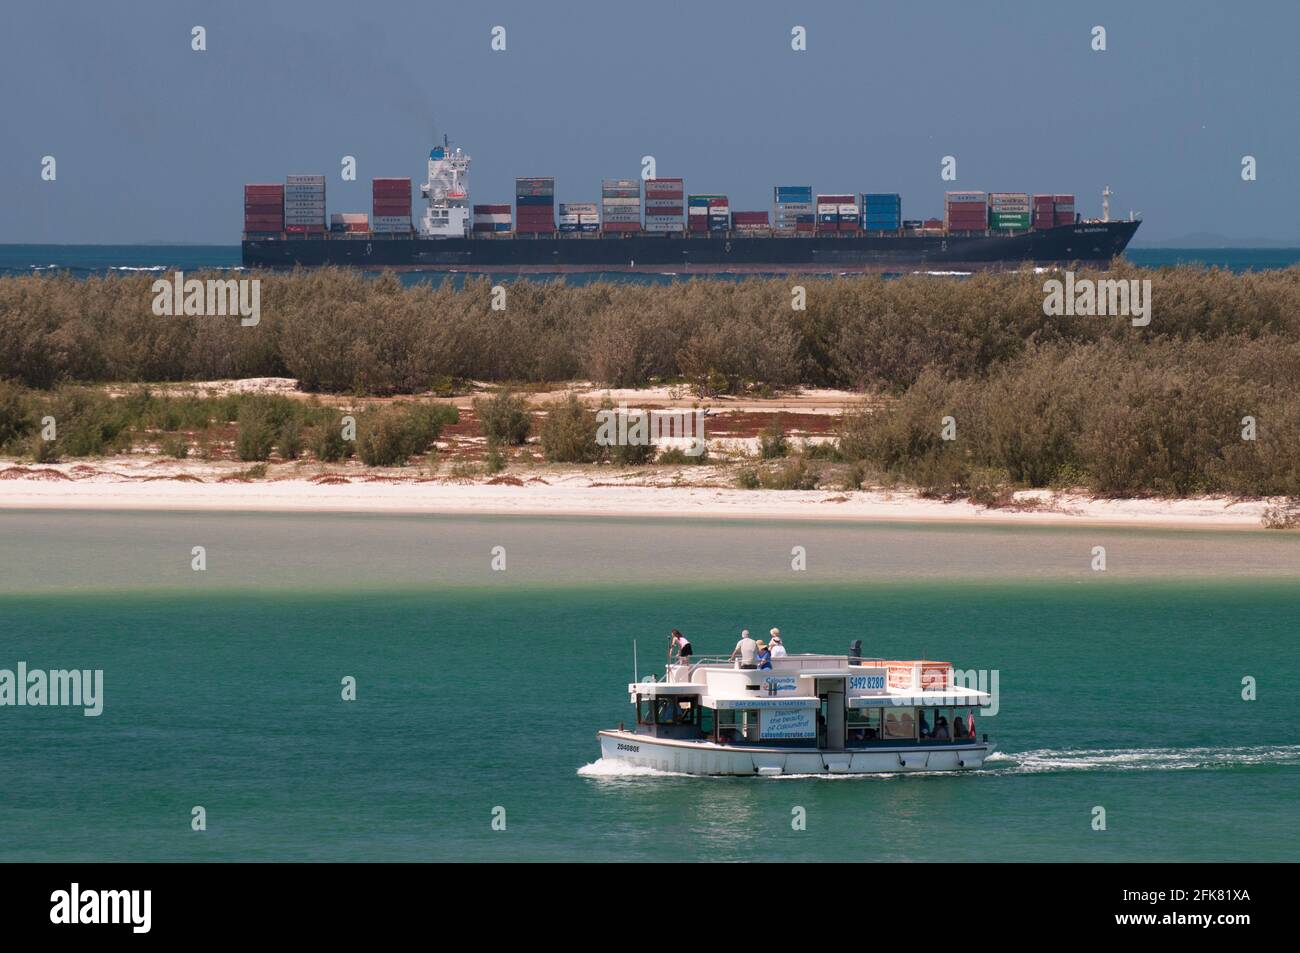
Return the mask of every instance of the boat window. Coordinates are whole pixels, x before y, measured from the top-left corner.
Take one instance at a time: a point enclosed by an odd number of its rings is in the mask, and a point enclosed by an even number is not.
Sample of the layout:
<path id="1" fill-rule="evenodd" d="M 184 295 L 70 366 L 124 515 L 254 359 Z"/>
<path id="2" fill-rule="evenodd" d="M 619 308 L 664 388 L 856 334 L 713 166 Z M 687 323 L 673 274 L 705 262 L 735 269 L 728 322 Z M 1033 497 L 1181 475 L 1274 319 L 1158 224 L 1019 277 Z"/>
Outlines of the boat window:
<path id="1" fill-rule="evenodd" d="M 970 716 L 970 708 L 957 708 L 952 710 L 954 716 L 951 720 L 953 727 L 953 736 L 954 740 L 961 739 L 967 739 L 972 738 Z"/>
<path id="2" fill-rule="evenodd" d="M 916 709 L 910 707 L 890 706 L 884 710 L 884 737 L 891 739 L 914 739 L 916 735 Z"/>
<path id="3" fill-rule="evenodd" d="M 733 709 L 719 709 L 717 713 L 718 731 L 720 740 L 724 743 L 735 742 L 740 736 L 740 712 Z"/>
<path id="4" fill-rule="evenodd" d="M 846 713 L 846 737 L 850 743 L 867 741 L 879 739 L 882 735 L 883 712 L 881 708 L 848 709 Z"/>
<path id="5" fill-rule="evenodd" d="M 698 706 L 698 696 L 663 696 L 655 699 L 655 723 L 662 725 L 677 725 L 694 723 Z"/>
<path id="6" fill-rule="evenodd" d="M 638 695 L 636 698 L 637 724 L 648 724 L 653 722 L 653 700 L 644 696 Z"/>
<path id="7" fill-rule="evenodd" d="M 711 736 L 714 730 L 715 712 L 713 709 L 701 707 L 699 710 L 700 718 L 700 729 L 703 734 Z"/>

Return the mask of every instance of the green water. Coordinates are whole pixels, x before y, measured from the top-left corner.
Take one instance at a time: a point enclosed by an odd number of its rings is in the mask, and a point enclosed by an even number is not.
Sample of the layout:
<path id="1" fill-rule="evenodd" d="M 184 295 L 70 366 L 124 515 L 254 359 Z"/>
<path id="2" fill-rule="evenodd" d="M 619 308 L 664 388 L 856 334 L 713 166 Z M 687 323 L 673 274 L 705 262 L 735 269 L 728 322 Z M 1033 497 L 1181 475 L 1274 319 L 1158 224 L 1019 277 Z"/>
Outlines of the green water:
<path id="1" fill-rule="evenodd" d="M 1072 566 L 1089 533 L 895 527 L 350 517 L 0 513 L 0 667 L 104 669 L 105 709 L 96 719 L 69 708 L 0 708 L 0 860 L 763 859 L 806 860 L 1296 860 L 1300 765 L 1295 545 L 1268 534 L 1109 534 L 1113 568 L 1103 575 Z M 680 626 L 704 653 L 728 651 L 740 626 L 761 630 L 780 624 L 791 651 L 841 651 L 856 637 L 872 655 L 950 659 L 961 668 L 998 670 L 1000 712 L 979 722 L 1002 751 L 982 773 L 878 778 L 718 779 L 616 774 L 598 762 L 595 730 L 628 719 L 633 637 L 638 639 L 642 674 L 661 661 L 667 628 Z M 796 536 L 810 542 L 810 572 L 798 575 L 773 557 Z M 1221 575 L 1183 579 L 1173 566 L 1209 564 L 1224 554 Z M 511 555 L 508 572 L 492 574 L 487 553 L 501 539 Z M 209 571 L 193 574 L 188 550 L 198 539 L 208 544 Z M 382 555 L 398 549 L 408 574 L 398 579 Z M 1258 701 L 1241 700 L 1242 677 L 1258 678 Z M 207 809 L 207 831 L 189 829 L 193 806 Z M 357 701 L 340 700 L 342 677 L 356 677 Z M 791 830 L 793 808 L 806 810 L 807 830 Z M 967 553 L 985 553 L 982 575 L 971 573 Z M 1106 831 L 1091 830 L 1096 806 L 1106 809 Z M 506 830 L 491 829 L 495 807 L 505 808 Z M 886 552 L 871 571 L 853 569 Z"/>

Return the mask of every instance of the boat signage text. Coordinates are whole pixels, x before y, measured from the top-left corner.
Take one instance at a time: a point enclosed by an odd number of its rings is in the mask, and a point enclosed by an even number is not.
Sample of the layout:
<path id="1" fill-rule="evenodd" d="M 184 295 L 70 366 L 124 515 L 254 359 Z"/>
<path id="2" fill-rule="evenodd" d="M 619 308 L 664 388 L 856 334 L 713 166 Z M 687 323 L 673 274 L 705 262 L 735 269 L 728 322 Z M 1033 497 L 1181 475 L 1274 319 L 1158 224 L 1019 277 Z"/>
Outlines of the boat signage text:
<path id="1" fill-rule="evenodd" d="M 759 717 L 759 734 L 761 739 L 803 739 L 816 737 L 815 709 L 806 707 L 789 709 L 761 709 Z"/>

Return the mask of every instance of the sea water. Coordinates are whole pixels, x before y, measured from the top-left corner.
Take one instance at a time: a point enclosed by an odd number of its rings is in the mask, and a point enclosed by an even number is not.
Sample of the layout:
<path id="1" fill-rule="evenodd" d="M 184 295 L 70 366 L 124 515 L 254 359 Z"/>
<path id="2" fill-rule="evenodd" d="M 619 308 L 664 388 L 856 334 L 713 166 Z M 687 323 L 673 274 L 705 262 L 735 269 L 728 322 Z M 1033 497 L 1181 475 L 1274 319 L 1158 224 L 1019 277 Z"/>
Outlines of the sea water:
<path id="1" fill-rule="evenodd" d="M 0 511 L 0 667 L 103 670 L 103 713 L 94 718 L 73 707 L 0 707 L 0 860 L 1296 860 L 1300 781 L 1300 702 L 1292 686 L 1300 664 L 1300 538 L 1287 534 L 822 522 Z M 976 719 L 1000 750 L 978 773 L 870 777 L 692 778 L 602 762 L 595 732 L 633 719 L 625 688 L 634 676 L 662 670 L 670 627 L 686 631 L 701 654 L 729 653 L 742 626 L 760 634 L 776 624 L 791 652 L 842 652 L 857 638 L 870 656 L 935 658 L 998 675 L 999 714 Z M 1107 547 L 1107 570 L 1091 569 L 1095 545 Z M 792 569 L 791 547 L 805 547 L 807 570 Z M 193 547 L 203 546 L 206 569 L 194 570 Z"/>

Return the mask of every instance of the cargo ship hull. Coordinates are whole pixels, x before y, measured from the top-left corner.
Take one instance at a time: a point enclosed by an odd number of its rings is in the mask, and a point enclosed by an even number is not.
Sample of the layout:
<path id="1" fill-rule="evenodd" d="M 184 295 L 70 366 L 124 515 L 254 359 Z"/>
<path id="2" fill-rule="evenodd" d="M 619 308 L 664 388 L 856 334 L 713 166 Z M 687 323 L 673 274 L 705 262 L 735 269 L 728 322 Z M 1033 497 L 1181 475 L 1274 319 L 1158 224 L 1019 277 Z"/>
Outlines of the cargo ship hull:
<path id="1" fill-rule="evenodd" d="M 916 270 L 1009 270 L 1030 263 L 1037 265 L 1083 264 L 1103 267 L 1126 249 L 1139 221 L 1081 223 L 1009 235 L 984 233 L 925 236 L 819 235 L 780 237 L 736 235 L 664 236 L 641 233 L 617 236 L 568 234 L 479 238 L 342 237 L 245 239 L 242 244 L 243 265 L 250 268 L 346 266 L 370 270 L 383 269 L 502 274 L 603 272 L 639 272 L 691 274 L 898 272 Z"/>

